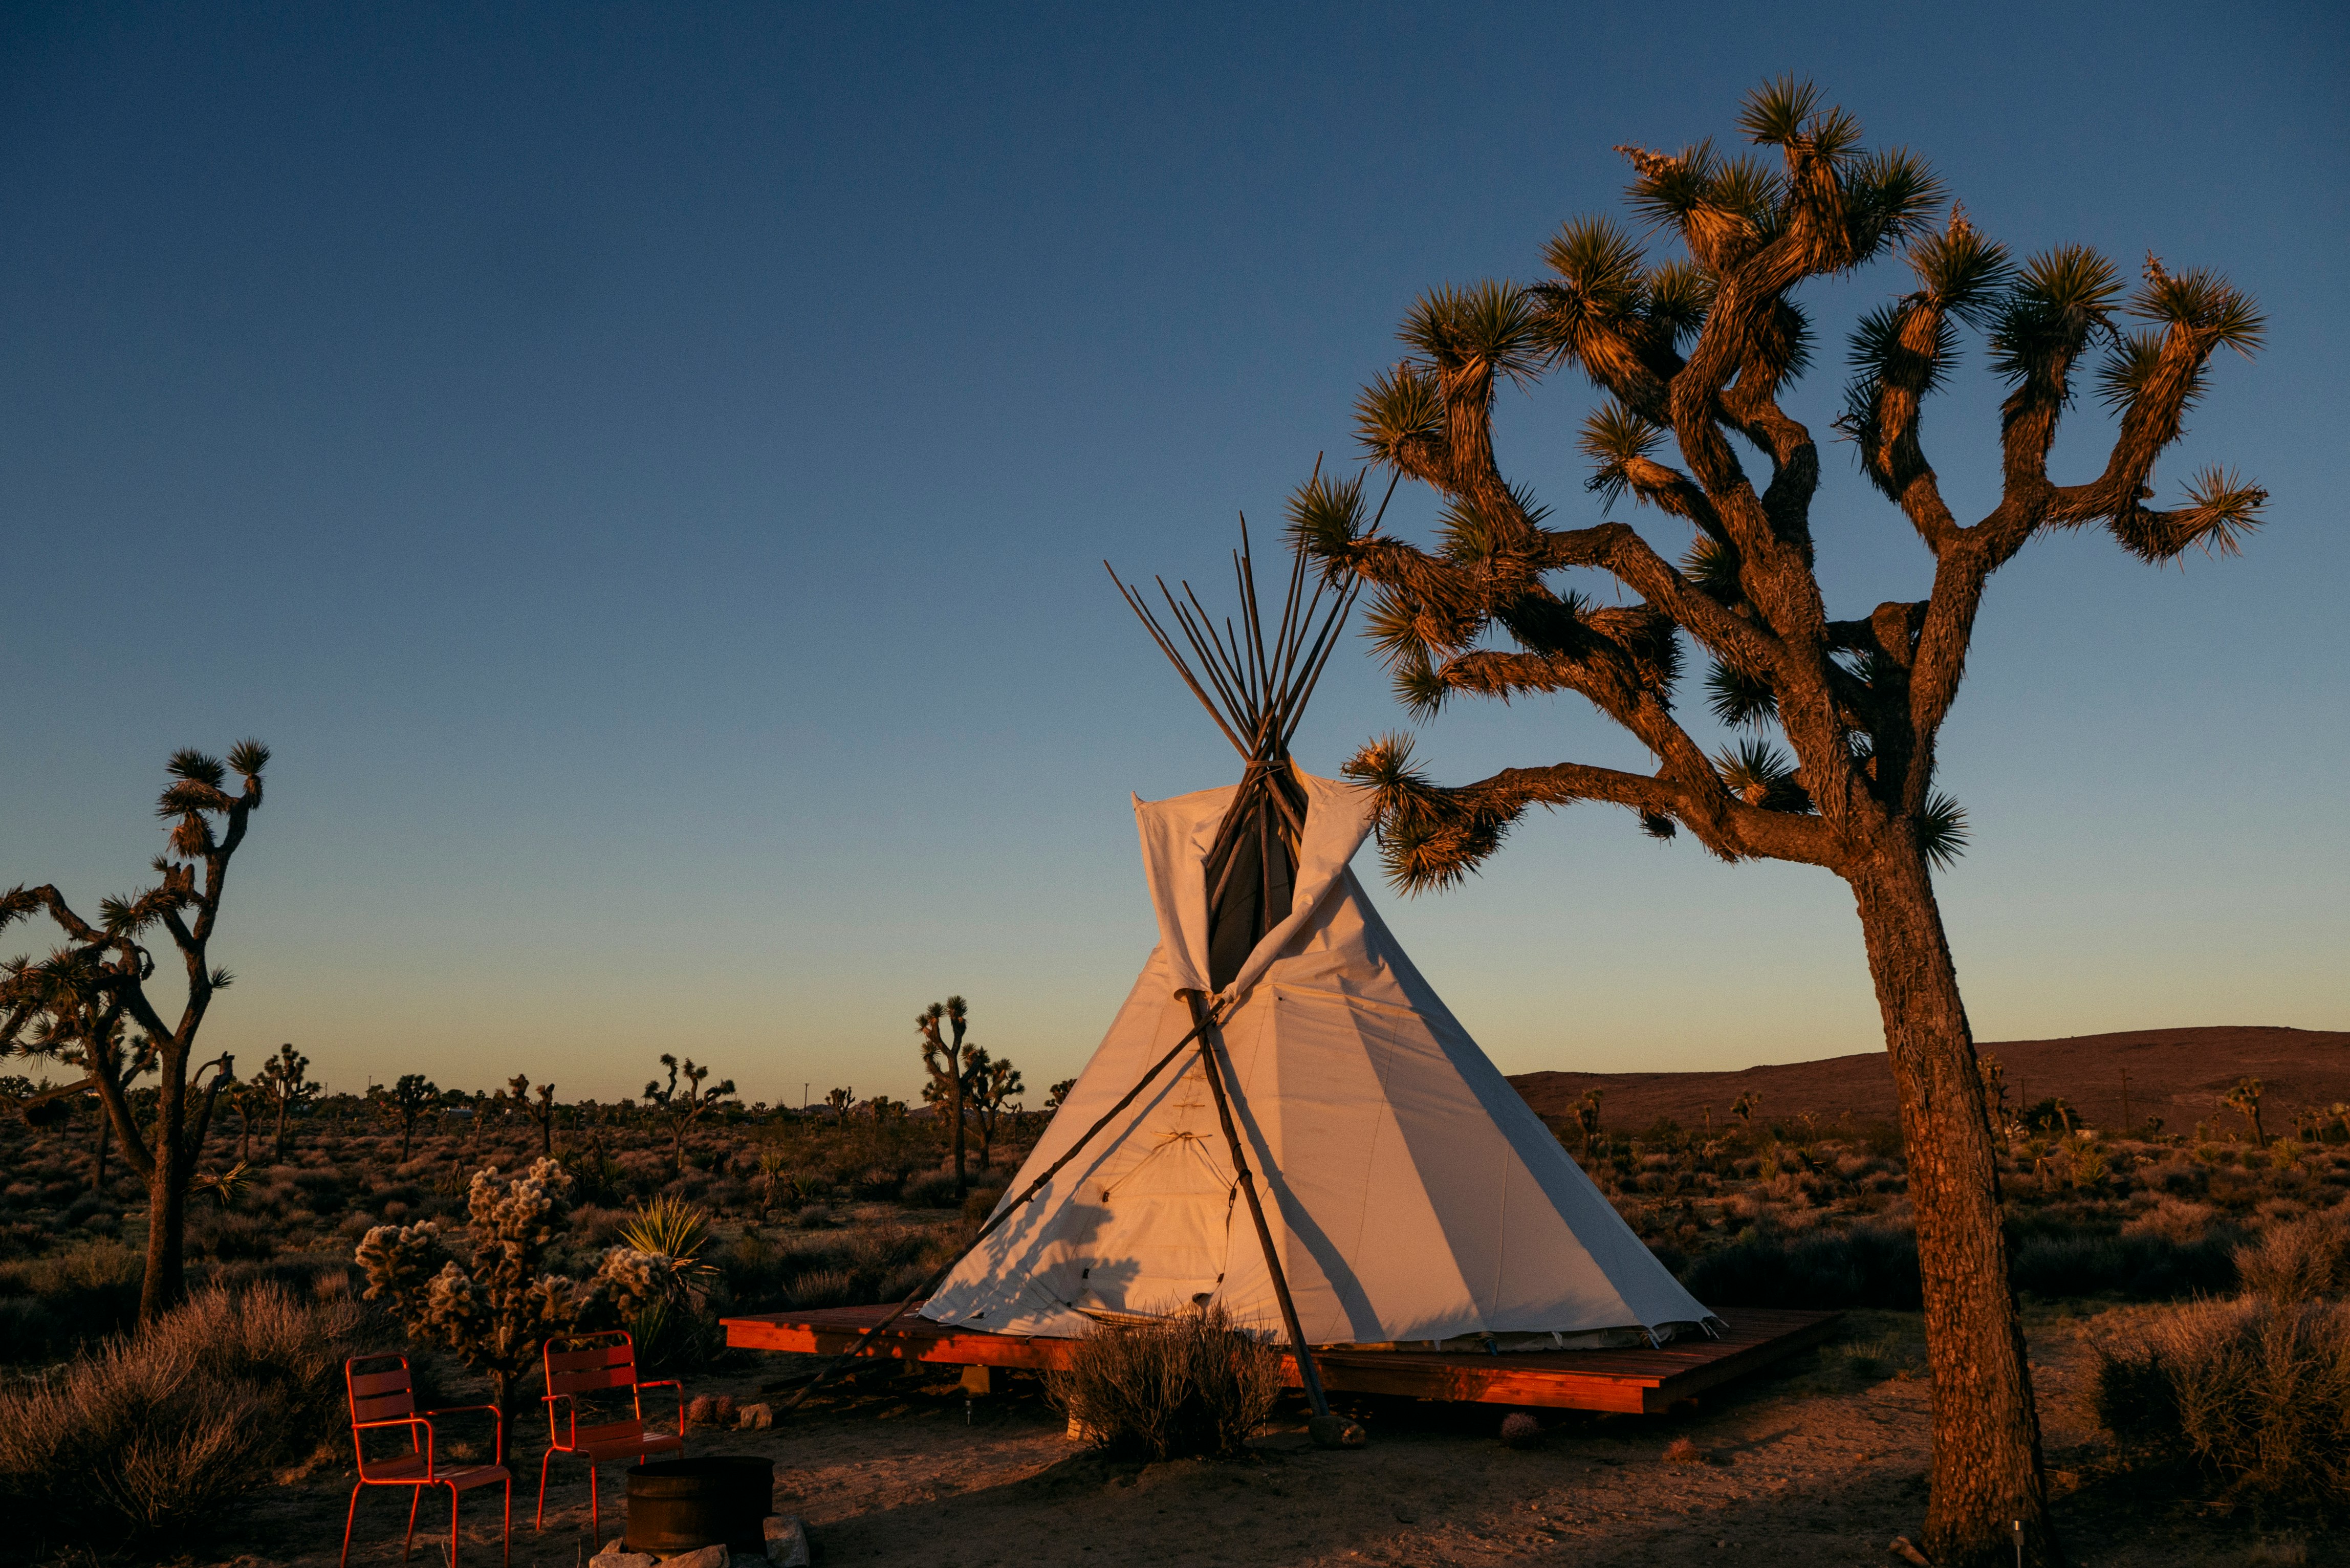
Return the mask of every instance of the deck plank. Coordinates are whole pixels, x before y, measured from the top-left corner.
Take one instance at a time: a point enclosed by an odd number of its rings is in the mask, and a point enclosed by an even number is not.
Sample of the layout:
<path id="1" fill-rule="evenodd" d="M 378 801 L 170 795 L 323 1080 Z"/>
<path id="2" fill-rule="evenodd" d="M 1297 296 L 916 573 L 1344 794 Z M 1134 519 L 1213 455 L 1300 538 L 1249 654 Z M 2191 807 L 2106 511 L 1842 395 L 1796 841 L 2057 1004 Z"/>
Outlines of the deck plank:
<path id="1" fill-rule="evenodd" d="M 1731 1313 L 1721 1336 L 1649 1348 L 1485 1354 L 1330 1350 L 1316 1355 L 1324 1383 L 1333 1391 L 1627 1413 L 1659 1414 L 1680 1401 L 1816 1345 L 1833 1334 L 1840 1313 L 1746 1309 Z M 1076 1340 L 943 1326 L 910 1314 L 885 1330 L 867 1354 L 916 1362 L 1045 1371 L 1066 1366 Z M 837 1355 L 891 1310 L 886 1304 L 729 1317 L 723 1321 L 730 1347 Z M 1293 1361 L 1284 1355 L 1284 1374 L 1294 1386 L 1298 1380 Z"/>

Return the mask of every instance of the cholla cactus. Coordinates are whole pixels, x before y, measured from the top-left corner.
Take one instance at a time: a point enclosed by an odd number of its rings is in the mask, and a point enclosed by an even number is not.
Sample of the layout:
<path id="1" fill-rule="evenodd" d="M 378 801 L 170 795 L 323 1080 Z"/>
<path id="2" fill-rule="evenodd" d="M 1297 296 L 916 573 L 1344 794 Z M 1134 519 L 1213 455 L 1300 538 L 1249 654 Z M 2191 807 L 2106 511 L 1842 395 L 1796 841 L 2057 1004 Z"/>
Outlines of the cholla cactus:
<path id="1" fill-rule="evenodd" d="M 371 1228 L 357 1247 L 356 1258 L 368 1277 L 367 1299 L 382 1299 L 415 1340 L 442 1345 L 491 1381 L 499 1411 L 511 1429 L 517 1380 L 533 1367 L 550 1337 L 620 1325 L 648 1302 L 670 1292 L 677 1260 L 629 1248 L 612 1248 L 602 1256 L 595 1273 L 583 1282 L 546 1272 L 547 1250 L 562 1236 L 572 1181 L 557 1162 L 541 1158 L 526 1172 L 504 1178 L 492 1166 L 473 1174 L 469 1193 L 469 1260 L 462 1262 L 448 1250 L 448 1230 L 439 1221 Z"/>

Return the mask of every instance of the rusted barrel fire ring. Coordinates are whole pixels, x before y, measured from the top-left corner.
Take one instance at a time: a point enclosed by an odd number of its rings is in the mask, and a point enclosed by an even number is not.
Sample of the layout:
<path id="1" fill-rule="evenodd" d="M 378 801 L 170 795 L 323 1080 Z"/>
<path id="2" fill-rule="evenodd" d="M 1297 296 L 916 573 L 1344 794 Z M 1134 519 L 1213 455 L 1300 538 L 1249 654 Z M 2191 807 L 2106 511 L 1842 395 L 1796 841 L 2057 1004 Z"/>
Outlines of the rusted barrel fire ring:
<path id="1" fill-rule="evenodd" d="M 764 1521 L 772 1511 L 773 1460 L 751 1456 L 707 1455 L 639 1464 L 627 1470 L 627 1520 L 623 1542 L 625 1551 L 666 1556 L 723 1543 L 730 1551 L 757 1553 L 764 1549 Z"/>

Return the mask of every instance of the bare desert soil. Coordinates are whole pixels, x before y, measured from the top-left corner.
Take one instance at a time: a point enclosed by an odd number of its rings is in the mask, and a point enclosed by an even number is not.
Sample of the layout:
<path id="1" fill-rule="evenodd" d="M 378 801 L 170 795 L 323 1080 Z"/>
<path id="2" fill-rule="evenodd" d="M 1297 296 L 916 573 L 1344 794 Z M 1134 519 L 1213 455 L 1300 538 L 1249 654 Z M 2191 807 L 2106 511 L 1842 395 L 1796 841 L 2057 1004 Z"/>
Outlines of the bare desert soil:
<path id="1" fill-rule="evenodd" d="M 920 1564 L 931 1568 L 1122 1563 L 1265 1565 L 1345 1564 L 1887 1564 L 1890 1539 L 1916 1532 L 1925 1498 L 1927 1393 L 1918 1319 L 1902 1314 L 1853 1313 L 1846 1337 L 1710 1397 L 1694 1415 L 1654 1418 L 1547 1414 L 1542 1447 L 1514 1451 L 1497 1442 L 1501 1408 L 1367 1401 L 1352 1407 L 1373 1436 L 1364 1451 L 1316 1451 L 1287 1410 L 1245 1463 L 1110 1461 L 1075 1446 L 1031 1382 L 968 1403 L 951 1376 L 912 1378 L 821 1402 L 770 1432 L 696 1434 L 695 1449 L 770 1455 L 776 1464 L 778 1506 L 809 1521 L 819 1564 Z M 2083 1568 L 2344 1562 L 2324 1537 L 2178 1501 L 2179 1487 L 2126 1470 L 2080 1406 L 2092 1334 L 2128 1333 L 2132 1307 L 2085 1316 L 2035 1313 L 2031 1327 L 2062 1527 Z M 270 1490 L 259 1511 L 196 1562 L 244 1568 L 321 1568 L 336 1560 L 349 1475 L 329 1465 L 295 1484 Z M 591 1553 L 585 1483 L 574 1469 L 552 1490 L 546 1532 L 529 1528 L 540 1442 L 520 1443 L 514 1563 L 573 1568 Z M 397 1562 L 405 1499 L 376 1490 L 363 1502 L 354 1564 Z M 463 1562 L 494 1563 L 494 1492 L 469 1495 Z M 745 1397 L 790 1357 L 766 1368 L 696 1386 Z M 445 1533 L 428 1507 L 416 1562 L 444 1561 Z M 1667 1447 L 1684 1437 L 1698 1452 L 1676 1463 Z"/>
<path id="2" fill-rule="evenodd" d="M 2032 1041 L 1983 1043 L 1977 1049 L 2002 1063 L 2014 1107 L 2061 1096 L 2099 1128 L 2123 1128 L 2125 1074 L 2131 1127 L 2159 1115 L 2171 1133 L 2189 1132 L 2199 1122 L 2236 1126 L 2240 1118 L 2221 1106 L 2221 1096 L 2243 1076 L 2262 1079 L 2269 1132 L 2290 1129 L 2296 1112 L 2350 1100 L 2350 1033 L 2271 1027 L 2230 1026 L 2150 1030 Z M 1509 1079 L 1537 1113 L 1553 1119 L 1569 1116 L 1587 1089 L 1600 1089 L 1609 1126 L 1635 1130 L 1665 1116 L 1695 1128 L 1709 1106 L 1718 1125 L 1742 1093 L 1757 1094 L 1762 1117 L 1817 1116 L 1823 1120 L 1893 1121 L 1898 1111 L 1888 1058 L 1881 1052 L 1720 1073 L 1532 1073 Z"/>

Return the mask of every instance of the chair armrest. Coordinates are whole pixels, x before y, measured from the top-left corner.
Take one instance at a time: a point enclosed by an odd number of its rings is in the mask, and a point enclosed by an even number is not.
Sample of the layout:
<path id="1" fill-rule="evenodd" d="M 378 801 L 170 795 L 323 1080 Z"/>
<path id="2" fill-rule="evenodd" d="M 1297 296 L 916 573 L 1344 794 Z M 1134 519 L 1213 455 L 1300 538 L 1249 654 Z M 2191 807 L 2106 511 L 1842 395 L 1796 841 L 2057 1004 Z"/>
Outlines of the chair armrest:
<path id="1" fill-rule="evenodd" d="M 433 1418 L 447 1415 L 486 1412 L 494 1416 L 494 1455 L 504 1455 L 503 1413 L 495 1404 L 479 1404 L 458 1407 L 448 1407 L 418 1413 L 417 1418 L 425 1426 L 427 1433 L 427 1479 L 431 1479 L 438 1473 L 432 1457 L 435 1435 L 432 1424 Z"/>
<path id="2" fill-rule="evenodd" d="M 434 1458 L 436 1436 L 431 1422 L 423 1412 L 409 1416 L 352 1424 L 354 1440 L 361 1478 L 365 1479 L 365 1460 L 362 1449 L 359 1446 L 358 1433 L 366 1429 L 402 1427 L 411 1428 L 413 1445 L 413 1428 L 422 1428 L 426 1476 L 428 1480 L 436 1473 Z"/>

